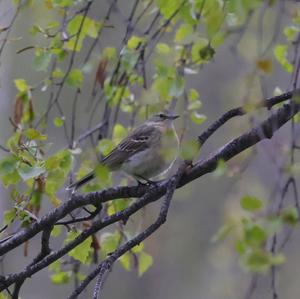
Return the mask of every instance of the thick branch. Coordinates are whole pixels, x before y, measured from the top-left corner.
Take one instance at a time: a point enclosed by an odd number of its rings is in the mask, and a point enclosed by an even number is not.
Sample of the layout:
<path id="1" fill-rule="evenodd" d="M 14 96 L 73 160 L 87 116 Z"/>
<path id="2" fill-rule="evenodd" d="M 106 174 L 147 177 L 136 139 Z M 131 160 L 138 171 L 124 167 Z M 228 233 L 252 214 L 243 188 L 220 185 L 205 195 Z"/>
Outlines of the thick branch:
<path id="1" fill-rule="evenodd" d="M 93 222 L 92 226 L 84 231 L 74 240 L 58 251 L 54 252 L 38 263 L 30 267 L 17 274 L 11 274 L 1 281 L 0 291 L 4 289 L 16 281 L 28 277 L 44 268 L 59 258 L 63 256 L 91 235 L 104 227 L 122 219 L 126 219 L 141 208 L 151 202 L 157 200 L 166 193 L 167 189 L 168 181 L 164 181 L 156 186 L 149 187 L 143 186 L 111 188 L 100 192 L 92 193 L 85 195 L 76 195 L 69 201 L 62 206 L 56 209 L 45 216 L 38 222 L 32 225 L 27 229 L 20 232 L 1 246 L 1 250 L 6 252 L 22 243 L 43 229 L 51 223 L 55 223 L 59 219 L 65 216 L 71 210 L 85 204 L 93 204 L 119 198 L 133 197 L 145 195 L 125 210 L 117 213 L 104 219 Z M 182 186 L 216 169 L 219 160 L 227 161 L 246 149 L 251 147 L 263 139 L 267 138 L 271 138 L 276 131 L 293 117 L 299 110 L 299 105 L 286 104 L 266 120 L 259 125 L 226 144 L 208 158 L 197 163 L 186 172 L 178 183 L 177 188 Z"/>

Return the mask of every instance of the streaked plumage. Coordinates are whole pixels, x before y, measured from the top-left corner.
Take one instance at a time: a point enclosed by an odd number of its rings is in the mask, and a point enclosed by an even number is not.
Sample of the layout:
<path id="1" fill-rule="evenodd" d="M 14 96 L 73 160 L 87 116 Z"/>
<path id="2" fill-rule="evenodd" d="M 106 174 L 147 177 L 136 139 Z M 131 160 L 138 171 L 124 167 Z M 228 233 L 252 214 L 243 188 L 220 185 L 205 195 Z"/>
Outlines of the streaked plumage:
<path id="1" fill-rule="evenodd" d="M 135 129 L 124 139 L 102 160 L 102 164 L 112 171 L 121 170 L 134 177 L 139 180 L 148 180 L 161 174 L 169 168 L 177 157 L 179 143 L 177 135 L 173 125 L 173 120 L 179 116 L 176 116 L 160 113 L 139 126 Z M 68 189 L 77 189 L 95 177 L 94 171 L 85 176 L 85 177 L 69 186 Z"/>

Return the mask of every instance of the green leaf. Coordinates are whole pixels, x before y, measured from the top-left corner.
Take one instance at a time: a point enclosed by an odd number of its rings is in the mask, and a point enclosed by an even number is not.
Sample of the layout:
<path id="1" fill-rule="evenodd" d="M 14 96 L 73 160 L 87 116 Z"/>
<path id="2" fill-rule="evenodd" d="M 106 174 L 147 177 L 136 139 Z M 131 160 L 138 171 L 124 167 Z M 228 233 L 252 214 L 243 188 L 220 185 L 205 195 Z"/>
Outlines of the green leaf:
<path id="1" fill-rule="evenodd" d="M 19 174 L 24 181 L 37 177 L 45 172 L 45 171 L 44 167 L 37 166 L 33 166 L 33 167 L 25 163 L 21 163 L 18 168 L 18 170 Z"/>
<path id="2" fill-rule="evenodd" d="M 131 249 L 132 253 L 136 253 L 135 254 L 142 252 L 145 246 L 144 247 L 144 243 L 141 243 L 137 245 Z"/>
<path id="3" fill-rule="evenodd" d="M 0 299 L 9 299 L 9 297 L 7 297 L 2 291 L 0 294 Z"/>
<path id="4" fill-rule="evenodd" d="M 112 151 L 115 146 L 115 144 L 109 139 L 103 139 L 99 141 L 97 148 L 104 156 L 106 156 Z"/>
<path id="5" fill-rule="evenodd" d="M 246 243 L 251 246 L 256 246 L 254 247 L 260 246 L 264 243 L 267 238 L 267 234 L 264 229 L 259 226 L 259 225 L 251 223 L 246 223 L 244 229 L 244 238 Z"/>
<path id="6" fill-rule="evenodd" d="M 284 31 L 284 34 L 289 42 L 291 42 L 295 41 L 298 35 L 300 30 L 299 27 L 297 27 L 293 25 L 289 26 L 287 26 L 285 27 L 283 33 Z"/>
<path id="7" fill-rule="evenodd" d="M 56 68 L 52 73 L 53 78 L 63 78 L 64 74 L 64 73 L 60 68 Z"/>
<path id="8" fill-rule="evenodd" d="M 185 160 L 193 160 L 196 155 L 198 154 L 199 148 L 199 144 L 197 141 L 193 140 L 189 140 L 184 142 L 181 148 L 181 157 Z"/>
<path id="9" fill-rule="evenodd" d="M 294 207 L 290 207 L 285 209 L 281 212 L 281 218 L 283 222 L 291 226 L 295 226 L 299 221 L 299 217 L 297 209 Z"/>
<path id="10" fill-rule="evenodd" d="M 196 124 L 199 125 L 206 121 L 207 117 L 205 115 L 201 114 L 196 111 L 192 111 L 192 113 L 190 115 L 191 120 Z"/>
<path id="11" fill-rule="evenodd" d="M 202 106 L 202 102 L 200 101 L 194 101 L 190 103 L 187 108 L 189 110 L 196 110 L 201 108 Z"/>
<path id="12" fill-rule="evenodd" d="M 101 251 L 105 254 L 103 255 L 107 255 L 111 253 L 115 250 L 116 250 L 119 245 L 120 241 L 120 235 L 117 231 L 116 233 L 103 233 L 101 236 L 101 243 L 100 241 L 101 247 Z"/>
<path id="13" fill-rule="evenodd" d="M 192 42 L 194 38 L 194 35 L 193 26 L 189 24 L 182 24 L 177 30 L 175 36 L 175 42 L 183 44 L 187 44 Z"/>
<path id="14" fill-rule="evenodd" d="M 207 34 L 209 38 L 213 38 L 215 34 L 217 34 L 224 20 L 224 15 L 225 13 L 219 1 L 214 1 L 210 0 L 211 8 L 209 12 L 207 14 L 205 19 Z"/>
<path id="15" fill-rule="evenodd" d="M 102 184 L 107 185 L 110 183 L 111 179 L 111 175 L 110 171 L 105 165 L 99 164 L 98 164 L 95 169 L 95 173 L 97 177 L 100 181 Z"/>
<path id="16" fill-rule="evenodd" d="M 24 130 L 24 134 L 28 139 L 33 140 L 46 140 L 47 138 L 47 136 L 42 134 L 41 132 L 35 129 L 31 128 Z"/>
<path id="17" fill-rule="evenodd" d="M 177 75 L 171 83 L 169 91 L 169 96 L 172 97 L 178 97 L 182 95 L 184 91 L 185 83 L 184 78 L 178 75 Z"/>
<path id="18" fill-rule="evenodd" d="M 86 36 L 88 36 L 92 38 L 96 38 L 100 29 L 101 28 L 103 24 L 83 15 L 77 15 L 68 23 L 67 30 L 71 38 L 66 44 L 67 49 L 71 50 L 80 51 L 84 40 Z M 76 39 L 78 38 L 76 49 L 74 49 L 75 47 Z M 79 33 L 79 37 L 78 36 Z"/>
<path id="19" fill-rule="evenodd" d="M 61 226 L 55 225 L 57 226 L 54 226 L 51 232 L 51 236 L 53 237 L 57 237 L 61 234 L 62 230 L 61 231 Z"/>
<path id="20" fill-rule="evenodd" d="M 279 44 L 277 45 L 276 45 L 274 49 L 274 53 L 275 57 L 280 64 L 281 64 L 285 71 L 286 71 L 289 73 L 293 72 L 293 66 L 287 59 L 288 47 L 287 45 Z"/>
<path id="21" fill-rule="evenodd" d="M 160 54 L 164 54 L 162 55 L 169 54 L 171 50 L 168 44 L 164 43 L 157 43 L 156 48 L 157 53 Z"/>
<path id="22" fill-rule="evenodd" d="M 54 274 L 50 276 L 52 283 L 57 284 L 64 284 L 69 283 L 71 276 L 71 271 L 67 271 L 69 272 L 59 272 Z"/>
<path id="23" fill-rule="evenodd" d="M 144 252 L 142 252 L 139 254 L 138 261 L 138 272 L 139 276 L 142 276 L 149 268 L 153 264 L 153 260 L 152 256 Z"/>
<path id="24" fill-rule="evenodd" d="M 72 69 L 68 75 L 66 79 L 66 83 L 71 86 L 74 87 L 80 87 L 83 81 L 83 77 L 84 78 L 81 70 L 79 69 Z"/>
<path id="25" fill-rule="evenodd" d="M 216 169 L 215 170 L 213 173 L 214 177 L 218 178 L 219 177 L 223 176 L 226 172 L 227 166 L 226 167 L 226 163 L 223 159 L 219 159 L 221 160 L 218 160 Z"/>
<path id="26" fill-rule="evenodd" d="M 260 273 L 264 273 L 268 271 L 271 265 L 270 259 L 270 255 L 269 253 L 262 250 L 258 250 L 252 251 L 250 250 L 243 255 L 241 260 L 243 265 L 246 269 L 251 271 Z"/>
<path id="27" fill-rule="evenodd" d="M 15 219 L 17 215 L 17 211 L 14 207 L 13 209 L 8 210 L 4 212 L 4 222 L 5 224 L 9 224 L 13 222 Z"/>
<path id="28" fill-rule="evenodd" d="M 240 201 L 241 207 L 245 210 L 250 211 L 252 212 L 261 210 L 261 209 L 264 205 L 263 201 L 253 196 L 245 195 L 247 196 L 243 196 Z"/>
<path id="29" fill-rule="evenodd" d="M 193 102 L 198 100 L 199 98 L 199 94 L 197 90 L 195 89 L 190 89 L 188 93 L 188 98 L 190 102 Z M 200 100 L 199 102 L 201 103 Z"/>
<path id="30" fill-rule="evenodd" d="M 112 215 L 118 212 L 123 210 L 128 207 L 129 203 L 129 200 L 127 199 L 117 199 L 119 200 L 114 200 L 109 203 L 108 209 L 107 211 L 108 215 Z"/>
<path id="31" fill-rule="evenodd" d="M 117 143 L 118 143 L 125 138 L 128 134 L 128 130 L 122 125 L 118 123 L 114 126 L 113 131 L 113 140 Z"/>
<path id="32" fill-rule="evenodd" d="M 14 156 L 8 156 L 0 160 L 0 174 L 2 175 L 9 174 L 15 171 L 16 169 L 16 165 L 18 161 L 18 159 Z"/>
<path id="33" fill-rule="evenodd" d="M 84 264 L 86 264 L 90 255 L 92 252 L 92 246 L 91 248 L 92 241 L 92 237 L 89 237 L 81 243 L 69 252 L 68 255 L 79 261 Z M 64 242 L 66 244 L 75 239 L 81 233 L 74 231 L 70 231 L 67 236 L 67 237 Z"/>
<path id="34" fill-rule="evenodd" d="M 65 119 L 64 117 L 58 118 L 60 117 L 55 117 L 53 121 L 54 125 L 59 128 L 63 126 Z"/>
<path id="35" fill-rule="evenodd" d="M 136 36 L 132 36 L 128 41 L 127 45 L 129 49 L 136 49 L 139 45 L 144 43 L 145 42 L 145 38 Z"/>
<path id="36" fill-rule="evenodd" d="M 234 228 L 236 226 L 234 222 L 233 221 L 229 221 L 231 222 L 227 223 L 221 227 L 218 231 L 212 238 L 212 242 L 222 241 L 225 240 L 225 239 Z"/>
<path id="37" fill-rule="evenodd" d="M 14 82 L 17 89 L 21 92 L 25 92 L 29 91 L 30 88 L 26 81 L 23 79 L 15 79 Z"/>
<path id="38" fill-rule="evenodd" d="M 199 38 L 193 45 L 191 50 L 192 60 L 194 63 L 201 64 L 205 62 L 205 61 L 203 58 L 203 54 L 206 54 L 207 48 L 209 43 L 208 44 L 208 40 L 203 38 Z"/>
<path id="39" fill-rule="evenodd" d="M 35 56 L 33 64 L 34 68 L 38 71 L 47 71 L 49 65 L 51 61 L 52 53 L 49 51 L 45 49 L 39 48 L 37 48 L 35 52 Z"/>
<path id="40" fill-rule="evenodd" d="M 156 0 L 156 3 L 161 13 L 164 17 L 165 19 L 169 19 L 178 9 L 181 5 L 182 1 L 180 0 Z"/>
<path id="41" fill-rule="evenodd" d="M 131 269 L 131 256 L 130 252 L 127 252 L 119 258 L 119 261 L 125 270 L 130 271 Z"/>
<path id="42" fill-rule="evenodd" d="M 51 1 L 54 6 L 63 7 L 69 7 L 76 1 L 72 0 L 51 0 Z"/>
<path id="43" fill-rule="evenodd" d="M 116 48 L 112 47 L 108 47 L 104 48 L 102 56 L 106 59 L 111 60 L 115 59 L 117 55 L 117 51 Z"/>

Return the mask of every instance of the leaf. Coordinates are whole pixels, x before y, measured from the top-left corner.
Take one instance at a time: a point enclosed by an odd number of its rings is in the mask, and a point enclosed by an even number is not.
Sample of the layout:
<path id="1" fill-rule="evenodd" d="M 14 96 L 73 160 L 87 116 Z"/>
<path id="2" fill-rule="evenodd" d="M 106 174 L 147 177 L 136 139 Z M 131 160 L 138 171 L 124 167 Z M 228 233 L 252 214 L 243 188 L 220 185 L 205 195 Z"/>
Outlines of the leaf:
<path id="1" fill-rule="evenodd" d="M 49 199 L 52 205 L 57 208 L 58 207 L 60 206 L 62 202 L 59 198 L 54 195 L 53 195 L 49 197 Z"/>
<path id="2" fill-rule="evenodd" d="M 191 120 L 196 124 L 199 125 L 206 121 L 207 117 L 205 115 L 201 114 L 196 111 L 192 111 L 192 113 L 190 115 Z"/>
<path id="3" fill-rule="evenodd" d="M 95 169 L 95 173 L 97 177 L 100 181 L 102 184 L 107 185 L 110 183 L 111 179 L 110 170 L 105 166 L 101 164 L 98 164 Z"/>
<path id="4" fill-rule="evenodd" d="M 65 118 L 64 117 L 58 118 L 60 117 L 55 117 L 53 121 L 54 125 L 59 128 L 62 127 L 65 121 Z"/>
<path id="5" fill-rule="evenodd" d="M 79 261 L 84 264 L 86 264 L 90 255 L 91 255 L 92 251 L 91 242 L 92 244 L 92 237 L 89 237 L 81 243 L 69 252 L 68 255 Z M 74 231 L 70 231 L 67 236 L 67 237 L 64 242 L 66 244 L 75 239 L 81 233 Z"/>
<path id="6" fill-rule="evenodd" d="M 260 246 L 264 243 L 267 238 L 267 234 L 263 228 L 256 224 L 251 223 L 247 223 L 244 227 L 244 237 L 245 241 L 248 245 L 256 247 Z"/>
<path id="7" fill-rule="evenodd" d="M 116 124 L 115 125 L 113 129 L 113 140 L 117 143 L 118 143 L 125 138 L 128 134 L 128 130 L 122 125 L 118 123 Z"/>
<path id="8" fill-rule="evenodd" d="M 25 80 L 23 79 L 15 79 L 14 82 L 17 89 L 21 92 L 25 92 L 29 91 L 29 86 Z"/>
<path id="9" fill-rule="evenodd" d="M 281 64 L 285 71 L 286 71 L 289 73 L 293 72 L 294 67 L 293 66 L 287 59 L 288 46 L 283 44 L 277 44 L 274 49 L 274 53 L 275 57 L 280 64 Z"/>
<path id="10" fill-rule="evenodd" d="M 21 163 L 19 167 L 18 168 L 18 172 L 21 177 L 24 181 L 26 181 L 30 179 L 35 178 L 39 176 L 45 172 L 45 171 L 44 167 L 36 166 L 29 166 L 29 165 L 25 163 Z"/>
<path id="11" fill-rule="evenodd" d="M 127 252 L 119 258 L 119 261 L 125 270 L 130 271 L 131 269 L 131 256 L 130 252 Z"/>
<path id="12" fill-rule="evenodd" d="M 224 175 L 226 171 L 226 163 L 223 159 L 219 159 L 221 160 L 218 160 L 216 169 L 215 170 L 213 173 L 214 177 L 220 177 Z"/>
<path id="13" fill-rule="evenodd" d="M 51 236 L 53 237 L 57 237 L 61 234 L 62 230 L 61 232 L 61 226 L 55 225 L 57 226 L 54 226 L 51 232 Z"/>
<path id="14" fill-rule="evenodd" d="M 128 207 L 129 203 L 128 199 L 119 199 L 110 202 L 107 211 L 108 215 L 112 215 L 118 212 L 123 210 Z"/>
<path id="15" fill-rule="evenodd" d="M 188 93 L 188 97 L 189 101 L 193 102 L 198 100 L 199 98 L 199 94 L 197 90 L 195 89 L 190 89 Z"/>
<path id="16" fill-rule="evenodd" d="M 181 148 L 181 157 L 185 160 L 193 160 L 196 155 L 198 154 L 199 148 L 199 144 L 197 141 L 193 140 L 189 140 L 184 142 Z"/>
<path id="17" fill-rule="evenodd" d="M 88 36 L 92 38 L 96 38 L 100 29 L 103 25 L 101 22 L 98 22 L 86 16 L 81 15 L 77 15 L 68 23 L 67 27 L 67 31 L 71 37 L 67 42 L 66 45 L 67 49 L 71 50 L 80 51 L 84 40 L 86 36 Z M 78 39 L 76 47 L 76 50 L 75 48 L 76 40 Z M 79 33 L 79 38 L 78 36 Z"/>
<path id="18" fill-rule="evenodd" d="M 160 54 L 164 54 L 162 55 L 169 54 L 171 50 L 168 44 L 164 43 L 157 43 L 156 48 L 157 53 Z"/>
<path id="19" fill-rule="evenodd" d="M 104 156 L 106 156 L 112 151 L 115 146 L 115 144 L 109 139 L 103 139 L 99 141 L 97 148 Z"/>
<path id="20" fill-rule="evenodd" d="M 200 101 L 194 101 L 190 103 L 187 108 L 189 110 L 196 110 L 201 108 L 202 106 L 202 102 Z M 203 116 L 205 117 L 204 114 Z"/>
<path id="21" fill-rule="evenodd" d="M 194 37 L 193 34 L 194 36 L 193 26 L 190 24 L 185 24 L 187 23 L 183 24 L 177 29 L 175 36 L 175 42 L 185 44 L 191 43 L 193 41 Z"/>
<path id="22" fill-rule="evenodd" d="M 169 92 L 169 96 L 172 97 L 178 97 L 182 95 L 184 91 L 185 83 L 184 78 L 178 75 L 177 75 L 172 82 L 170 86 Z"/>
<path id="23" fill-rule="evenodd" d="M 15 124 L 19 125 L 21 121 L 23 116 L 24 110 L 24 102 L 21 97 L 17 97 L 15 102 L 14 109 L 14 115 L 13 119 Z"/>
<path id="24" fill-rule="evenodd" d="M 294 207 L 290 207 L 285 209 L 281 212 L 281 217 L 283 222 L 293 227 L 294 226 L 299 223 L 299 217 L 297 209 Z"/>
<path id="25" fill-rule="evenodd" d="M 129 49 L 135 49 L 139 46 L 145 42 L 145 38 L 136 36 L 132 36 L 128 41 L 127 45 Z"/>
<path id="26" fill-rule="evenodd" d="M 7 297 L 2 291 L 0 294 L 0 299 L 9 299 L 9 297 Z"/>
<path id="27" fill-rule="evenodd" d="M 264 205 L 263 201 L 257 198 L 252 196 L 246 195 L 247 196 L 243 196 L 240 201 L 241 207 L 245 210 L 250 211 L 252 212 L 261 210 L 261 209 Z"/>
<path id="28" fill-rule="evenodd" d="M 117 231 L 116 233 L 103 233 L 101 236 L 100 240 L 101 250 L 104 254 L 105 255 L 107 255 L 113 252 L 118 246 L 120 242 L 120 235 Z"/>
<path id="29" fill-rule="evenodd" d="M 35 55 L 33 64 L 34 68 L 38 71 L 47 71 L 49 65 L 51 61 L 52 53 L 49 51 L 45 49 L 39 48 L 37 48 L 35 52 Z"/>
<path id="30" fill-rule="evenodd" d="M 4 212 L 4 222 L 5 224 L 9 224 L 13 222 L 15 219 L 17 215 L 17 211 L 14 207 L 13 209 L 8 210 Z"/>
<path id="31" fill-rule="evenodd" d="M 251 250 L 247 252 L 242 256 L 242 263 L 246 269 L 255 272 L 262 273 L 266 273 L 269 269 L 271 265 L 270 259 L 270 255 L 269 253 L 262 250 L 258 250 L 252 251 Z"/>
<path id="32" fill-rule="evenodd" d="M 212 242 L 222 241 L 225 240 L 225 239 L 234 228 L 237 225 L 232 221 L 229 222 L 222 226 L 212 238 Z"/>
<path id="33" fill-rule="evenodd" d="M 102 88 L 104 87 L 104 83 L 106 75 L 106 68 L 108 63 L 108 59 L 106 58 L 102 58 L 99 63 L 98 66 L 96 74 L 96 82 L 98 82 Z"/>
<path id="34" fill-rule="evenodd" d="M 180 0 L 156 0 L 156 3 L 161 13 L 165 19 L 169 19 L 178 9 L 181 5 L 182 1 Z"/>
<path id="35" fill-rule="evenodd" d="M 138 261 L 138 272 L 139 276 L 142 276 L 149 268 L 153 264 L 153 260 L 152 256 L 144 252 L 142 252 L 139 254 Z"/>
<path id="36" fill-rule="evenodd" d="M 256 62 L 256 67 L 261 71 L 266 74 L 271 74 L 273 70 L 273 65 L 271 60 L 269 59 L 258 59 Z"/>
<path id="37" fill-rule="evenodd" d="M 294 42 L 296 40 L 300 30 L 299 27 L 297 27 L 293 25 L 289 26 L 287 26 L 285 27 L 283 33 L 284 31 L 284 34 L 289 42 Z"/>
<path id="38" fill-rule="evenodd" d="M 57 284 L 65 284 L 69 282 L 71 277 L 71 271 L 67 271 L 69 272 L 60 272 L 53 274 L 50 276 L 52 283 Z"/>
<path id="39" fill-rule="evenodd" d="M 1 161 L 0 159 L 0 174 L 2 175 L 9 174 L 13 173 L 16 169 L 16 165 L 18 161 L 17 157 L 15 156 L 6 156 L 8 157 L 4 157 Z"/>
<path id="40" fill-rule="evenodd" d="M 31 128 L 24 130 L 24 134 L 28 139 L 33 140 L 46 140 L 47 138 L 47 136 L 42 134 L 41 132 L 35 129 Z"/>
<path id="41" fill-rule="evenodd" d="M 81 70 L 79 69 L 72 69 L 68 75 L 66 79 L 66 83 L 71 86 L 74 87 L 80 87 L 83 81 L 83 77 L 84 78 Z"/>

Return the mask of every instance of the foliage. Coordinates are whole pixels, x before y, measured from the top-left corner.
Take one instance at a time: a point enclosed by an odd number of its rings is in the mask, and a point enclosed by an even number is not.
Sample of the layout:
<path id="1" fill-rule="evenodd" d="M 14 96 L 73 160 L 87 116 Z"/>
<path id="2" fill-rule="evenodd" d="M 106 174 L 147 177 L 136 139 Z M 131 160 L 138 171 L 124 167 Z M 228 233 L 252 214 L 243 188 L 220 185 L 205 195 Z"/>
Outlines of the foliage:
<path id="1" fill-rule="evenodd" d="M 11 119 L 13 130 L 5 145 L 7 152 L 0 161 L 0 174 L 3 185 L 11 190 L 11 207 L 4 212 L 4 226 L 9 228 L 13 225 L 25 227 L 37 222 L 47 200 L 54 207 L 61 207 L 65 197 L 64 188 L 71 180 L 82 178 L 93 170 L 96 178 L 81 189 L 86 193 L 102 190 L 118 183 L 120 179 L 113 176 L 108 168 L 97 162 L 109 154 L 118 143 L 129 134 L 132 127 L 154 113 L 170 107 L 181 111 L 184 119 L 182 123 L 180 158 L 192 162 L 196 160 L 201 144 L 194 137 L 191 141 L 185 134 L 188 128 L 201 128 L 207 119 L 202 110 L 207 101 L 198 90 L 198 86 L 190 86 L 187 79 L 203 71 L 207 65 L 213 62 L 224 44 L 229 42 L 233 33 L 246 30 L 249 18 L 264 9 L 271 11 L 278 1 L 246 0 L 200 0 L 188 1 L 174 0 L 138 1 L 132 6 L 130 16 L 125 25 L 126 32 L 121 45 L 107 45 L 96 48 L 104 39 L 103 31 L 113 35 L 117 29 L 110 14 L 117 10 L 111 6 L 106 17 L 90 13 L 96 1 L 49 0 L 43 1 L 13 1 L 14 8 L 20 17 L 41 10 L 46 19 L 28 20 L 29 25 L 23 38 L 33 41 L 33 46 L 20 50 L 18 54 L 32 50 L 32 67 L 39 77 L 37 83 L 31 78 L 17 76 L 14 80 L 15 97 Z M 76 217 L 72 215 L 68 223 L 59 223 L 51 227 L 51 237 L 63 238 L 62 246 L 67 246 L 80 239 L 79 243 L 50 265 L 51 281 L 55 284 L 70 283 L 72 277 L 83 280 L 90 265 L 100 257 L 107 259 L 125 244 L 136 237 L 136 231 L 126 225 L 127 219 L 122 219 L 107 230 L 95 231 L 86 238 L 82 237 L 99 217 L 117 216 L 137 202 L 129 197 L 105 202 L 102 207 L 90 205 L 79 211 L 82 221 L 73 221 Z M 299 223 L 298 205 L 281 207 L 269 216 L 267 212 L 267 201 L 245 194 L 239 202 L 245 216 L 225 224 L 214 237 L 215 241 L 225 239 L 227 235 L 233 235 L 235 248 L 243 268 L 251 272 L 267 272 L 272 268 L 285 262 L 285 254 L 267 248 L 266 244 L 286 227 L 293 228 Z M 258 54 L 253 64 L 254 72 L 248 77 L 259 78 L 272 75 L 274 68 L 270 51 L 284 72 L 291 74 L 295 71 L 300 30 L 300 11 L 299 6 L 282 31 L 285 40 L 278 43 L 274 38 L 270 47 Z M 143 275 L 154 263 L 152 256 L 145 251 L 143 242 L 125 252 L 117 260 L 126 271 L 136 269 L 139 276 Z M 78 136 L 77 119 L 82 98 L 81 92 L 87 89 L 91 97 L 90 102 L 89 126 L 82 135 Z M 223 159 L 217 159 L 214 175 L 216 179 L 228 175 L 230 170 Z M 54 125 L 56 132 L 64 133 L 65 147 L 59 150 L 55 146 L 56 137 L 52 130 Z M 250 100 L 243 107 L 243 112 L 250 112 L 257 108 Z M 89 137 L 93 148 L 85 148 L 82 141 Z M 292 165 L 285 172 L 293 182 Z M 75 94 L 73 99 L 63 97 L 65 91 Z M 132 182 L 127 178 L 123 178 L 120 185 L 127 185 Z M 74 160 L 81 160 L 79 167 L 74 171 Z M 101 122 L 93 129 L 94 121 L 101 118 Z M 120 114 L 126 119 L 126 125 L 120 122 Z M 79 262 L 82 272 L 73 270 Z M 145 29 L 139 20 L 148 24 Z M 0 34 L 8 30 L 0 28 Z M 59 228 L 64 224 L 66 229 Z M 49 102 L 44 104 L 48 96 Z"/>

